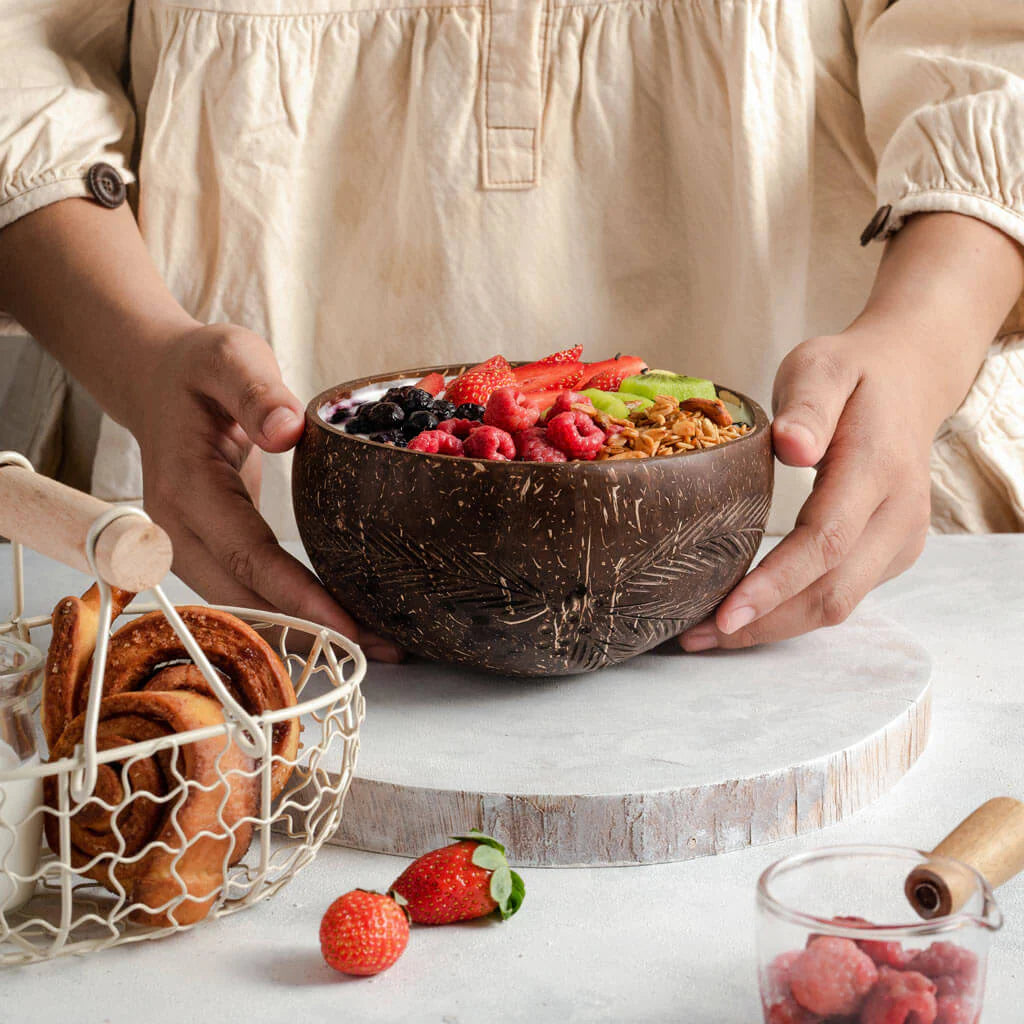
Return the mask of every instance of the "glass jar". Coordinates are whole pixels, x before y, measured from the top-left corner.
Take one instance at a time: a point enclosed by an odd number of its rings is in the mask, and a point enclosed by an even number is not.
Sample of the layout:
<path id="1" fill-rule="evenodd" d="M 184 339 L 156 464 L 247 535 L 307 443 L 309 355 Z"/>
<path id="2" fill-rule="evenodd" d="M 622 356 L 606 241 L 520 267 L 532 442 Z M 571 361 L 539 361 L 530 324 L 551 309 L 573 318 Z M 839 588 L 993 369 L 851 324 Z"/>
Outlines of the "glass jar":
<path id="1" fill-rule="evenodd" d="M 11 637 L 0 636 L 0 934 L 10 923 L 4 916 L 24 903 L 32 896 L 39 859 L 43 814 L 42 777 L 30 773 L 41 762 L 37 751 L 33 704 L 42 679 L 43 655 L 34 646 Z"/>
<path id="2" fill-rule="evenodd" d="M 909 848 L 865 845 L 822 848 L 776 861 L 759 879 L 757 894 L 757 935 L 760 991 L 766 1024 L 805 1020 L 850 1024 L 883 1018 L 881 1006 L 902 999 L 919 1014 L 906 1019 L 976 1021 L 981 1012 L 989 944 L 992 934 L 1002 926 L 1002 918 L 990 888 L 980 874 L 960 862 Z M 926 863 L 939 868 L 947 878 L 957 877 L 968 897 L 956 913 L 926 921 L 918 917 L 905 896 L 904 883 L 912 870 Z M 825 944 L 810 952 L 817 938 L 843 939 Z"/>

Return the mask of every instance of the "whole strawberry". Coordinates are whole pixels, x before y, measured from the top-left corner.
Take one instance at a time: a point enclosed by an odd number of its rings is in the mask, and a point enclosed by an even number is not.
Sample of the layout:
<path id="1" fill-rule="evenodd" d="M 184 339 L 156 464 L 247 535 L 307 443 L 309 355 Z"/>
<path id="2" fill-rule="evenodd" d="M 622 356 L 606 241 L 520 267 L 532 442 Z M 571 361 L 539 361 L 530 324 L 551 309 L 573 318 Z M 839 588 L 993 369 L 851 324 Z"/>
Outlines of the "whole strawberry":
<path id="1" fill-rule="evenodd" d="M 416 859 L 394 882 L 391 891 L 402 903 L 414 922 L 422 924 L 443 924 L 480 917 L 497 912 L 503 920 L 513 915 L 524 901 L 525 887 L 521 877 L 509 868 L 503 845 L 475 829 L 465 835 L 453 836 L 454 844 L 435 850 Z"/>
<path id="2" fill-rule="evenodd" d="M 342 973 L 365 976 L 380 973 L 394 964 L 406 948 L 409 936 L 409 921 L 406 912 L 390 896 L 375 892 L 354 890 L 341 896 L 332 903 L 321 920 L 319 935 L 322 954 L 328 965 Z"/>

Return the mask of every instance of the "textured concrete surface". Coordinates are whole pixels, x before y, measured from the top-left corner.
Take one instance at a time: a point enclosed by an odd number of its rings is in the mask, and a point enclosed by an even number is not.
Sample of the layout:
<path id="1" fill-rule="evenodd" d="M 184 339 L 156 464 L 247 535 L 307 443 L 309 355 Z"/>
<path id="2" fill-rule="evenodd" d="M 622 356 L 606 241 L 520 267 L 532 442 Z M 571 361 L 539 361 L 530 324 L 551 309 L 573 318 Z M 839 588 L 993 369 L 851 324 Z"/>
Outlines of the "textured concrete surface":
<path id="1" fill-rule="evenodd" d="M 930 846 L 980 802 L 1001 793 L 1024 797 L 1021 737 L 1024 732 L 1024 536 L 932 539 L 916 568 L 872 595 L 868 608 L 906 626 L 932 655 L 933 727 L 931 743 L 916 766 L 889 794 L 839 825 L 793 840 L 700 860 L 644 867 L 524 870 L 528 894 L 523 910 L 511 922 L 416 929 L 405 956 L 392 970 L 373 979 L 345 979 L 322 966 L 317 947 L 318 918 L 332 898 L 351 887 L 386 888 L 406 862 L 399 858 L 329 847 L 283 892 L 256 908 L 169 940 L 24 968 L 0 970 L 0 1018 L 5 1024 L 74 1022 L 297 1021 L 420 1022 L 686 1022 L 690 1024 L 754 1024 L 759 1021 L 753 932 L 754 888 L 759 873 L 775 858 L 822 844 L 869 840 Z M 984 1024 L 1019 1024 L 1024 983 L 1024 883 L 1021 877 L 998 893 L 1008 923 L 992 947 Z M 83 578 L 29 559 L 29 608 L 44 610 L 65 592 L 79 592 Z M 0 581 L 10 580 L 8 551 L 1 550 Z"/>

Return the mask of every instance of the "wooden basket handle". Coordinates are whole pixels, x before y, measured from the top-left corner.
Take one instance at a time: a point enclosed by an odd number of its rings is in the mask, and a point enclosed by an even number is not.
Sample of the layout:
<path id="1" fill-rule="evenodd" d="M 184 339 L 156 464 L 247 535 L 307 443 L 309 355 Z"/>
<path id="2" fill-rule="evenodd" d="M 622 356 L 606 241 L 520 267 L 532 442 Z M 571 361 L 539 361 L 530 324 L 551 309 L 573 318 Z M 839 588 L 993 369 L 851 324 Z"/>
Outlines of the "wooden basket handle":
<path id="1" fill-rule="evenodd" d="M 87 537 L 90 529 L 99 517 L 112 511 L 114 506 L 15 464 L 0 464 L 0 535 L 92 576 L 86 553 Z M 139 592 L 159 584 L 171 569 L 172 551 L 171 540 L 162 528 L 133 514 L 116 519 L 107 525 L 98 536 L 95 549 L 96 568 L 107 583 L 128 591 Z"/>
<path id="2" fill-rule="evenodd" d="M 992 888 L 996 888 L 1024 870 L 1024 803 L 1008 797 L 999 797 L 986 802 L 961 823 L 931 853 L 937 857 L 952 858 L 973 868 L 982 875 Z M 937 861 L 923 864 L 911 872 L 904 885 L 907 898 L 921 917 L 928 919 L 956 913 L 976 890 L 976 880 L 966 872 L 956 870 L 954 865 Z"/>

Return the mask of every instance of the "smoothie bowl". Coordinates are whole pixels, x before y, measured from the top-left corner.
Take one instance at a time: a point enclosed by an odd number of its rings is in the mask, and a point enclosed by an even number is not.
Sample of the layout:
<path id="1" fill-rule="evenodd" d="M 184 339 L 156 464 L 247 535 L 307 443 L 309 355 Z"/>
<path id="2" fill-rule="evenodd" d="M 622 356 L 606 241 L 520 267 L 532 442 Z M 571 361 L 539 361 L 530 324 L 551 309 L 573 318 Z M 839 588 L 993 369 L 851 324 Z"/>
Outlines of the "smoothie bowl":
<path id="1" fill-rule="evenodd" d="M 337 384 L 310 401 L 293 468 L 293 500 L 299 531 L 314 568 L 329 591 L 363 624 L 417 655 L 512 676 L 549 676 L 587 672 L 645 652 L 707 617 L 745 573 L 760 543 L 770 504 L 773 474 L 769 422 L 753 400 L 703 381 L 702 398 L 659 397 L 660 379 L 646 374 L 626 413 L 592 389 L 572 391 L 572 371 L 543 371 L 556 386 L 523 395 L 533 364 L 519 365 L 508 394 L 476 404 L 458 399 L 478 396 L 457 383 L 468 376 L 463 365 L 398 371 Z M 424 389 L 435 405 L 417 410 Z M 401 407 L 401 414 L 374 407 L 382 404 Z"/>

